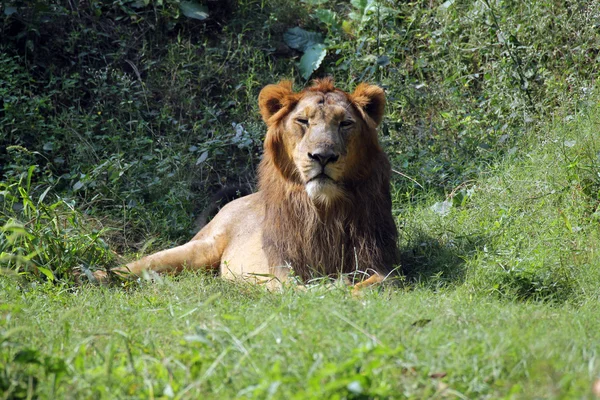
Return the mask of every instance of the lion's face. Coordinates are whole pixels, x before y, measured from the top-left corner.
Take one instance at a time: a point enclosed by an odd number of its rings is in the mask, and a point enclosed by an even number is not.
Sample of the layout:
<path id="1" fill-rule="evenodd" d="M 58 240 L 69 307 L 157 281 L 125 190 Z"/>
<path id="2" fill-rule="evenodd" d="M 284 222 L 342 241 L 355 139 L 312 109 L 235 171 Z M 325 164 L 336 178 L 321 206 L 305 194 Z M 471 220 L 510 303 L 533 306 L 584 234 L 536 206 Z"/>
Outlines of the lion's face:
<path id="1" fill-rule="evenodd" d="M 329 80 L 316 83 L 314 87 L 299 93 L 293 93 L 289 83 L 267 86 L 261 93 L 259 99 L 262 113 L 269 127 L 265 144 L 266 155 L 273 157 L 274 162 L 284 177 L 296 184 L 303 185 L 306 192 L 314 203 L 329 205 L 343 197 L 345 185 L 350 181 L 356 181 L 369 170 L 369 154 L 379 150 L 375 129 L 381 118 L 385 101 L 382 90 L 376 86 L 360 85 L 352 95 L 336 89 Z"/>
<path id="2" fill-rule="evenodd" d="M 295 165 L 309 197 L 315 201 L 326 203 L 330 202 L 342 194 L 342 184 L 346 170 L 346 165 L 350 160 L 357 157 L 353 153 L 358 150 L 356 136 L 360 134 L 360 117 L 349 102 L 344 94 L 339 92 L 322 93 L 317 91 L 306 95 L 294 108 L 283 122 L 286 131 L 285 140 L 285 147 Z"/>

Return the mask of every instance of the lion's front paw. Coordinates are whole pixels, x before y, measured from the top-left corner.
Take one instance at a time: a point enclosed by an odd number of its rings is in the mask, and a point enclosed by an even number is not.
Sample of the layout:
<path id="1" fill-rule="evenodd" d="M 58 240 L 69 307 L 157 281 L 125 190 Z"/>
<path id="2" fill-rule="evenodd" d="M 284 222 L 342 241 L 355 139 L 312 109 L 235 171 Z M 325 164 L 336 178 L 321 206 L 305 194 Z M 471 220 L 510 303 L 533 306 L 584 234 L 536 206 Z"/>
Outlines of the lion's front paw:
<path id="1" fill-rule="evenodd" d="M 382 276 L 377 273 L 376 273 L 365 280 L 354 285 L 354 286 L 351 292 L 353 297 L 361 297 L 362 293 L 363 290 L 368 287 L 376 285 L 381 283 L 384 279 Z"/>
<path id="2" fill-rule="evenodd" d="M 109 280 L 109 276 L 107 272 L 103 270 L 99 270 L 95 271 L 91 274 L 93 278 L 92 282 L 96 283 L 104 283 L 108 281 Z"/>

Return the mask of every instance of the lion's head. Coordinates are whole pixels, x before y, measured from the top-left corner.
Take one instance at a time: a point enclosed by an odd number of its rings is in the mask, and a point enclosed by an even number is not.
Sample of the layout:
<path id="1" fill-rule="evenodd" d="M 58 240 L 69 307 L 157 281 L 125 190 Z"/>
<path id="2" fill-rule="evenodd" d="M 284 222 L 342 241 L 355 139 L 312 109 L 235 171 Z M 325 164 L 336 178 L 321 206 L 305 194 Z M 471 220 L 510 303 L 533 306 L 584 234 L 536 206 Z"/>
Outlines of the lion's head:
<path id="1" fill-rule="evenodd" d="M 316 82 L 313 87 L 299 93 L 293 93 L 290 82 L 283 82 L 277 85 L 269 85 L 262 90 L 259 97 L 259 103 L 262 115 L 269 128 L 265 142 L 265 150 L 267 157 L 272 157 L 282 177 L 295 184 L 302 185 L 313 202 L 325 205 L 330 205 L 343 198 L 345 185 L 349 182 L 358 181 L 367 177 L 370 172 L 370 158 L 380 150 L 375 129 L 382 119 L 385 102 L 384 92 L 380 87 L 364 84 L 359 85 L 353 93 L 349 94 L 335 88 L 330 78 Z"/>
<path id="2" fill-rule="evenodd" d="M 371 269 L 384 274 L 390 271 L 396 261 L 396 247 L 397 231 L 391 212 L 390 183 L 390 165 L 378 142 L 376 129 L 383 117 L 385 102 L 384 90 L 376 86 L 361 83 L 352 94 L 335 88 L 331 79 L 317 80 L 313 86 L 300 92 L 294 92 L 290 81 L 267 86 L 259 94 L 260 111 L 268 127 L 265 143 L 265 152 L 259 171 L 259 183 L 266 209 L 263 233 L 263 245 L 271 265 L 291 264 L 297 274 L 306 279 L 315 275 L 330 275 L 342 272 Z"/>

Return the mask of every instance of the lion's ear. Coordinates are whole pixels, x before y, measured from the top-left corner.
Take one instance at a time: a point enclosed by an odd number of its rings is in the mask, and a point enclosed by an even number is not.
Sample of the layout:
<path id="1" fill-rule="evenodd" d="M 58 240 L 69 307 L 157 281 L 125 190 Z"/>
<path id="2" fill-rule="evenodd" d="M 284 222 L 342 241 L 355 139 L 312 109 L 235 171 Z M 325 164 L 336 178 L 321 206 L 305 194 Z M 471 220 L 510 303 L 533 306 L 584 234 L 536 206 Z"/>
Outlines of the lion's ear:
<path id="1" fill-rule="evenodd" d="M 269 124 L 269 119 L 281 109 L 289 104 L 289 99 L 294 93 L 292 89 L 292 81 L 281 81 L 280 83 L 268 85 L 262 89 L 258 97 L 260 112 L 265 123 Z"/>
<path id="2" fill-rule="evenodd" d="M 362 109 L 375 123 L 376 127 L 379 125 L 383 118 L 386 100 L 384 90 L 378 86 L 361 83 L 356 88 L 354 92 L 350 96 L 355 105 Z"/>

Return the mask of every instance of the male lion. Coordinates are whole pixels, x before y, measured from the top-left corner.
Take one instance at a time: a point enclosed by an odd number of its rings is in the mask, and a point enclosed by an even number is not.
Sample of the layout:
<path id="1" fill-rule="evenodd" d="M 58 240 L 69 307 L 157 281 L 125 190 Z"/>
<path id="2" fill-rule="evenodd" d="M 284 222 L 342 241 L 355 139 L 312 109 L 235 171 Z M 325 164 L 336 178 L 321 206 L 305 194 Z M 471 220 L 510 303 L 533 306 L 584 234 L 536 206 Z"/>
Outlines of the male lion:
<path id="1" fill-rule="evenodd" d="M 229 279 L 249 279 L 276 287 L 288 277 L 290 270 L 303 281 L 316 276 L 329 276 L 364 271 L 369 278 L 354 287 L 359 288 L 379 281 L 391 272 L 397 260 L 397 231 L 391 211 L 390 180 L 390 165 L 378 142 L 376 129 L 383 117 L 385 102 L 384 92 L 380 87 L 361 83 L 351 95 L 335 88 L 331 79 L 316 80 L 314 85 L 298 93 L 293 92 L 291 81 L 267 86 L 259 94 L 260 113 L 268 127 L 264 145 L 264 155 L 259 168 L 259 192 L 229 202 L 216 216 L 186 244 L 151 255 L 112 271 L 140 274 L 144 269 L 159 272 L 176 272 L 183 269 L 220 268 L 220 275 Z"/>

